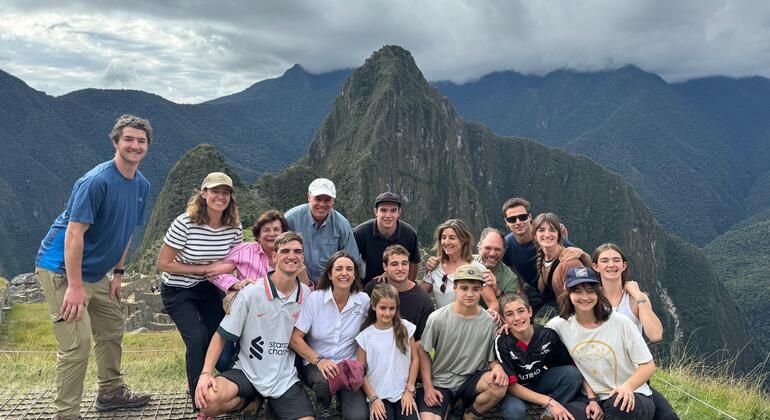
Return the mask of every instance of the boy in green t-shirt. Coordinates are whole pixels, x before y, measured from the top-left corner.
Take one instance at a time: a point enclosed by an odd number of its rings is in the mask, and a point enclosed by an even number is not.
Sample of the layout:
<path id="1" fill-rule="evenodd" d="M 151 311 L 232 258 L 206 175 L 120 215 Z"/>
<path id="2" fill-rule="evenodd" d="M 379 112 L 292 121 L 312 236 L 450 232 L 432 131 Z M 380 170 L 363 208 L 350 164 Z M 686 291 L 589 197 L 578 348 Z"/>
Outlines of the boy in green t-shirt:
<path id="1" fill-rule="evenodd" d="M 423 385 L 417 392 L 418 410 L 422 419 L 442 420 L 458 399 L 462 399 L 467 409 L 463 419 L 477 419 L 497 404 L 505 395 L 509 379 L 495 358 L 493 347 L 496 327 L 492 316 L 479 306 L 479 300 L 484 282 L 481 271 L 472 265 L 458 267 L 454 274 L 455 302 L 437 310 L 429 316 L 419 347 L 420 368 Z M 433 361 L 428 354 L 435 350 Z"/>

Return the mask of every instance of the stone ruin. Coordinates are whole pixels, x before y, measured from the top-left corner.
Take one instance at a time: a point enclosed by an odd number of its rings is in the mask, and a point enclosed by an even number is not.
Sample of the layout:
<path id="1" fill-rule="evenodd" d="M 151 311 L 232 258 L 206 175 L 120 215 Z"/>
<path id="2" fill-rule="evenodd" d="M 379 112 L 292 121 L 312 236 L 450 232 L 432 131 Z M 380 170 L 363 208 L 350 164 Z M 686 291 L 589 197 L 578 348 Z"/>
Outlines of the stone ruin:
<path id="1" fill-rule="evenodd" d="M 160 294 L 160 278 L 156 276 L 149 276 L 137 273 L 128 273 L 123 277 L 122 290 L 122 305 L 126 322 L 126 331 L 166 331 L 175 330 L 175 326 L 168 315 L 164 312 Z M 7 310 L 12 305 L 45 302 L 44 296 L 35 273 L 26 273 L 14 277 L 10 282 L 4 296 L 0 296 L 0 307 Z M 0 315 L 0 323 L 4 317 Z"/>

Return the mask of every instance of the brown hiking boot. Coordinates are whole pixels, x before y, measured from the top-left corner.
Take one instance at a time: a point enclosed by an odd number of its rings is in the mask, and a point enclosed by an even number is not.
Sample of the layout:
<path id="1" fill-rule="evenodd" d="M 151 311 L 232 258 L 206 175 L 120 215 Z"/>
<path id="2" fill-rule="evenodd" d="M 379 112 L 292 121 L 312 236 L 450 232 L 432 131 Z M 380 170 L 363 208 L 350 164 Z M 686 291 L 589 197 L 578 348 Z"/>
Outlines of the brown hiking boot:
<path id="1" fill-rule="evenodd" d="M 95 402 L 95 407 L 97 411 L 102 411 L 113 410 L 123 408 L 134 408 L 141 407 L 147 404 L 151 398 L 151 394 L 142 394 L 131 391 L 128 386 L 125 384 L 115 390 L 108 392 L 99 392 Z"/>

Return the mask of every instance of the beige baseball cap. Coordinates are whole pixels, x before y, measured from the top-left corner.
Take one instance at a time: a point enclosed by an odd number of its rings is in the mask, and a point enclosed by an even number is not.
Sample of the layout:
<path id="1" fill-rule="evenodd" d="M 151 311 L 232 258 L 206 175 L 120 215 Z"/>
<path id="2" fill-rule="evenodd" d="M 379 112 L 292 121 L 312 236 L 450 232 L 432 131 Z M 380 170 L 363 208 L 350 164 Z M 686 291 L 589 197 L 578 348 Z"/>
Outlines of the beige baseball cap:
<path id="1" fill-rule="evenodd" d="M 473 265 L 467 264 L 468 265 L 463 265 L 457 268 L 453 274 L 453 278 L 455 282 L 462 280 L 478 281 L 482 283 L 485 282 L 482 275 L 483 271 Z"/>
<path id="2" fill-rule="evenodd" d="M 207 175 L 203 182 L 201 187 L 201 191 L 204 189 L 208 189 L 223 185 L 227 186 L 234 190 L 232 179 L 224 173 L 220 172 L 212 172 Z"/>

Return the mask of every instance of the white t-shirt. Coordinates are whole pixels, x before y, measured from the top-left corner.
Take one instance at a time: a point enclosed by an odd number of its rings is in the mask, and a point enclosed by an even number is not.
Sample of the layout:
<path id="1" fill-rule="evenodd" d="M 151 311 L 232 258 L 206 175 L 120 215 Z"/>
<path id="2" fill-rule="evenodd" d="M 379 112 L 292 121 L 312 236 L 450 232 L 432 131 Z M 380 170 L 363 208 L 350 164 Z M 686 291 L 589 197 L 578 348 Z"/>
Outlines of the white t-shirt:
<path id="1" fill-rule="evenodd" d="M 175 260 L 184 264 L 206 264 L 220 260 L 226 257 L 233 246 L 242 242 L 242 229 L 240 224 L 236 227 L 224 226 L 217 228 L 213 228 L 207 225 L 199 225 L 192 222 L 187 214 L 183 213 L 177 217 L 168 229 L 164 238 L 164 243 L 178 251 Z M 170 286 L 187 288 L 195 286 L 200 282 L 206 280 L 206 276 L 201 274 L 180 274 L 163 272 L 161 276 L 163 282 Z"/>
<path id="2" fill-rule="evenodd" d="M 373 324 L 360 332 L 356 338 L 357 343 L 367 354 L 366 360 L 368 369 L 367 378 L 369 383 L 380 398 L 394 403 L 400 400 L 405 390 L 411 361 L 411 348 L 407 344 L 406 353 L 402 353 L 396 345 L 393 327 L 383 330 L 377 329 Z M 408 337 L 412 338 L 417 327 L 408 321 L 401 319 L 402 323 L 406 328 Z"/>
<path id="3" fill-rule="evenodd" d="M 351 294 L 343 310 L 339 311 L 333 297 L 332 288 L 312 292 L 303 306 L 298 320 L 295 327 L 306 334 L 305 338 L 309 346 L 322 358 L 329 359 L 336 363 L 346 359 L 355 359 L 356 345 L 355 338 L 358 334 L 368 311 L 370 298 L 365 292 L 359 292 Z"/>
<path id="4" fill-rule="evenodd" d="M 445 273 L 442 262 L 423 279 L 432 285 L 432 292 L 436 302 L 436 307 L 437 309 L 452 303 L 456 300 L 453 283 L 454 282 L 454 278 L 453 274 L 447 275 L 448 280 L 446 285 L 445 292 L 441 293 L 441 287 L 443 283 L 443 277 Z M 484 265 L 473 260 L 470 264 L 483 272 L 488 270 Z"/>
<path id="5" fill-rule="evenodd" d="M 591 329 L 581 326 L 573 315 L 567 320 L 556 316 L 545 325 L 558 333 L 584 378 L 602 401 L 609 398 L 611 390 L 620 386 L 634 373 L 639 364 L 650 362 L 653 358 L 639 330 L 628 317 L 613 312 L 607 321 L 596 328 Z M 651 391 L 646 383 L 634 391 L 650 397 Z"/>
<path id="6" fill-rule="evenodd" d="M 299 379 L 294 365 L 295 355 L 289 346 L 290 338 L 301 307 L 309 296 L 311 290 L 297 280 L 297 288 L 287 296 L 283 296 L 269 279 L 263 278 L 255 283 L 248 285 L 237 294 L 229 314 L 224 317 L 218 330 L 221 335 L 240 344 L 240 350 L 234 368 L 241 370 L 262 396 L 276 398 L 281 396 Z"/>

